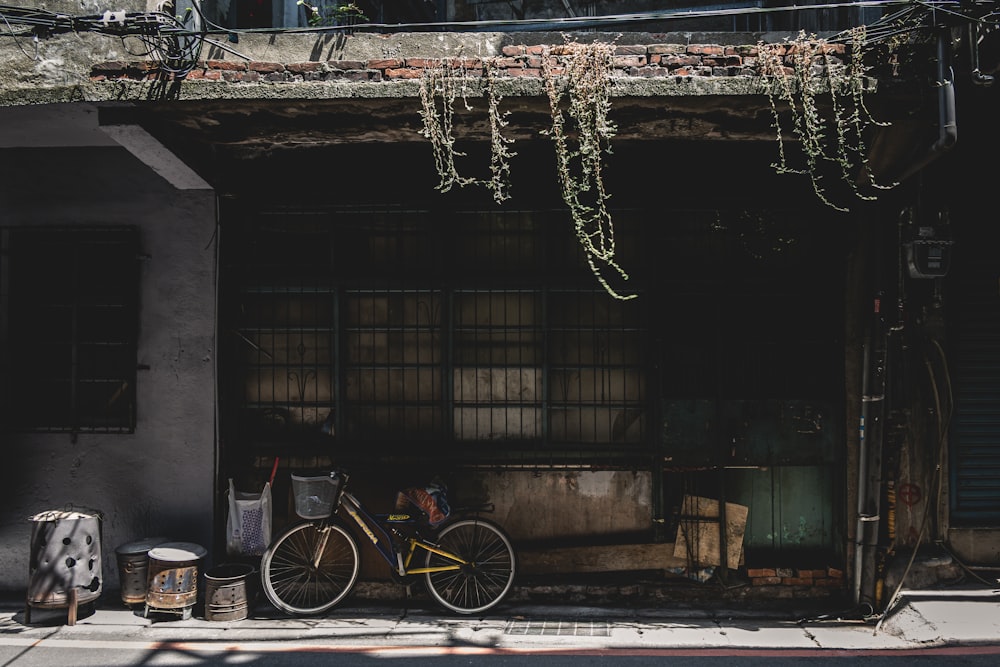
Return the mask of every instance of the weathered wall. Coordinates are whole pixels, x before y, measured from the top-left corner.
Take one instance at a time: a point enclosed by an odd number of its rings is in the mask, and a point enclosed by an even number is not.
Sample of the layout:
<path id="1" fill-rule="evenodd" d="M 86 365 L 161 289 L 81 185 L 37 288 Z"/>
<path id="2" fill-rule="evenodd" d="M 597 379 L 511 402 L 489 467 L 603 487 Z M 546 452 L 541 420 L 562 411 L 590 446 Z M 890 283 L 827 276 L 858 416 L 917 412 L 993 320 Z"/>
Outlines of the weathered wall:
<path id="1" fill-rule="evenodd" d="M 121 147 L 104 137 L 85 111 L 43 119 L 46 108 L 37 108 L 31 123 L 21 113 L 16 122 L 0 111 L 0 123 L 8 129 L 0 134 L 0 198 L 4 203 L 1 225 L 135 225 L 139 228 L 141 252 L 147 256 L 141 264 L 137 388 L 137 426 L 134 434 L 80 434 L 74 443 L 69 434 L 4 434 L 4 462 L 0 469 L 0 590 L 22 591 L 27 583 L 32 515 L 70 505 L 97 509 L 104 514 L 102 545 L 105 589 L 118 589 L 115 547 L 141 538 L 159 535 L 211 547 L 215 464 L 214 408 L 215 200 L 212 190 L 177 190 Z M 60 142 L 84 144 L 67 148 L 48 146 L 50 134 Z M 76 140 L 67 137 L 76 122 Z"/>
<path id="2" fill-rule="evenodd" d="M 568 546 L 581 544 L 624 543 L 640 542 L 652 533 L 654 516 L 652 481 L 649 471 L 516 471 L 467 471 L 447 476 L 450 502 L 455 506 L 470 505 L 480 501 L 492 503 L 495 511 L 484 516 L 503 526 L 526 559 L 549 551 L 553 545 Z M 398 468 L 374 474 L 354 475 L 350 482 L 352 490 L 374 511 L 390 511 L 397 490 L 429 481 L 433 471 L 419 471 Z M 362 539 L 362 579 L 377 581 L 389 578 L 389 568 L 367 541 Z M 665 569 L 676 563 L 664 561 L 625 562 L 624 558 L 617 564 L 624 569 Z M 276 503 L 287 503 L 279 480 Z"/>
<path id="3" fill-rule="evenodd" d="M 520 542 L 558 538 L 571 539 L 652 530 L 652 502 L 651 481 L 649 472 L 567 471 L 538 473 L 530 472 L 479 473 L 471 475 L 465 485 L 481 485 L 485 495 L 496 505 L 495 518 Z"/>

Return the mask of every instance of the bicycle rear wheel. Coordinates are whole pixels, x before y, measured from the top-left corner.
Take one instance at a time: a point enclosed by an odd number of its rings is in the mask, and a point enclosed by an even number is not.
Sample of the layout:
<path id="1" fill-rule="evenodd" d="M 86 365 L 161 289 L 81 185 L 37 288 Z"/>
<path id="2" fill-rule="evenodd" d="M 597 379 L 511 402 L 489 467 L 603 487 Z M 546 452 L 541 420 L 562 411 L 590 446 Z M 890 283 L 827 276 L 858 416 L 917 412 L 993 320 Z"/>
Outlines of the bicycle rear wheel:
<path id="1" fill-rule="evenodd" d="M 443 607 L 458 614 L 470 614 L 481 613 L 499 604 L 512 588 L 516 570 L 516 557 L 510 539 L 500 527 L 490 521 L 475 518 L 457 520 L 446 525 L 439 533 L 436 542 L 441 550 L 453 553 L 467 562 L 458 569 L 440 572 L 431 572 L 424 575 L 427 589 L 432 598 Z M 455 561 L 429 551 L 425 562 L 428 568 L 453 565 Z"/>
<path id="2" fill-rule="evenodd" d="M 263 589 L 269 601 L 277 608 L 293 615 L 305 616 L 325 612 L 343 600 L 351 591 L 357 579 L 360 568 L 360 557 L 356 541 L 345 528 L 336 523 L 317 523 L 308 522 L 295 525 L 278 537 L 264 553 L 261 562 L 261 576 Z"/>

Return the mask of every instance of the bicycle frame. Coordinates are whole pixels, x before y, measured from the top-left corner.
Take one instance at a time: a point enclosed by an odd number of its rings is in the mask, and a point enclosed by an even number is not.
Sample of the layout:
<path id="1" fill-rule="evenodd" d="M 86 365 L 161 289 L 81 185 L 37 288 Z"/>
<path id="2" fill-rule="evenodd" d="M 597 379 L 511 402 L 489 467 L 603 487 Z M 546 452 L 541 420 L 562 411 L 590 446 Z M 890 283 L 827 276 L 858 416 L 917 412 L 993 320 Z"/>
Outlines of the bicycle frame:
<path id="1" fill-rule="evenodd" d="M 458 570 L 464 565 L 468 565 L 467 561 L 454 554 L 440 548 L 417 535 L 405 536 L 399 532 L 387 527 L 394 524 L 417 526 L 417 518 L 408 513 L 374 514 L 366 509 L 358 498 L 345 489 L 342 492 L 340 506 L 354 521 L 373 544 L 378 552 L 391 568 L 401 577 L 409 575 L 423 574 Z M 411 568 L 412 559 L 418 550 L 434 553 L 455 563 L 433 567 L 425 567 Z M 408 545 L 405 554 L 397 548 L 390 534 L 390 530 Z"/>
<path id="2" fill-rule="evenodd" d="M 513 584 L 517 559 L 511 540 L 496 523 L 477 516 L 482 512 L 493 512 L 492 502 L 452 509 L 453 516 L 440 526 L 429 525 L 417 505 L 388 513 L 378 513 L 369 511 L 357 496 L 347 490 L 348 474 L 341 470 L 330 471 L 330 484 L 324 486 L 322 478 L 293 478 L 297 515 L 306 520 L 289 526 L 262 554 L 261 579 L 265 594 L 277 608 L 296 615 L 310 615 L 324 612 L 341 602 L 350 593 L 358 579 L 361 562 L 359 529 L 367 537 L 399 583 L 409 584 L 412 577 L 420 577 L 433 600 L 449 611 L 460 614 L 480 613 L 490 609 L 504 599 Z M 348 515 L 356 526 L 354 531 L 346 524 Z M 418 562 L 418 552 L 424 552 L 424 562 Z"/>

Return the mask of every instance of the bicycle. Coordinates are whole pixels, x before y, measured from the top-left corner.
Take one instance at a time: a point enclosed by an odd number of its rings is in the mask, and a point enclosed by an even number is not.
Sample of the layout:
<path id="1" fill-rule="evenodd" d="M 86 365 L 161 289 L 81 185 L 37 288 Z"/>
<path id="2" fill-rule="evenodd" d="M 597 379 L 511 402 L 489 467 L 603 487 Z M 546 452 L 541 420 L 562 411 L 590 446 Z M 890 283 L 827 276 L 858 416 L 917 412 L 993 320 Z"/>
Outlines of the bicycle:
<path id="1" fill-rule="evenodd" d="M 261 558 L 261 578 L 265 595 L 276 608 L 298 617 L 325 613 L 348 597 L 357 581 L 361 560 L 358 540 L 338 513 L 342 510 L 359 527 L 391 569 L 396 580 L 405 585 L 418 576 L 433 600 L 450 612 L 466 615 L 482 613 L 498 605 L 508 595 L 514 582 L 517 558 L 510 538 L 500 526 L 477 515 L 492 510 L 492 505 L 455 509 L 440 526 L 430 527 L 423 512 L 396 511 L 389 513 L 371 513 L 348 488 L 349 473 L 336 469 L 322 476 L 306 477 L 292 475 L 296 514 L 304 520 L 283 531 L 267 548 Z"/>

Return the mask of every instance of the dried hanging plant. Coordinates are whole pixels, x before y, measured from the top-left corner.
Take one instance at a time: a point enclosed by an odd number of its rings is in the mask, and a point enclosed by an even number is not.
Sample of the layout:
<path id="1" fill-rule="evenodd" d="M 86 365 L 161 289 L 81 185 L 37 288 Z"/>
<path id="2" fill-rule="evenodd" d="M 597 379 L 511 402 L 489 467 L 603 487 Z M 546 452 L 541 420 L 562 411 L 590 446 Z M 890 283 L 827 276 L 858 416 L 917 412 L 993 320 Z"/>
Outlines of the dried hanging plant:
<path id="1" fill-rule="evenodd" d="M 611 153 L 610 142 L 618 129 L 609 118 L 614 49 L 613 43 L 568 41 L 556 49 L 547 49 L 542 58 L 542 76 L 550 104 L 552 125 L 546 132 L 552 139 L 556 149 L 557 171 L 563 200 L 569 208 L 577 237 L 583 249 L 589 267 L 599 282 L 612 297 L 623 300 L 635 298 L 636 294 L 622 294 L 611 286 L 603 272 L 609 268 L 626 281 L 630 276 L 617 264 L 613 221 L 606 204 L 610 197 L 604 186 L 602 169 L 604 156 Z"/>
<path id="2" fill-rule="evenodd" d="M 896 185 L 884 186 L 876 183 L 868 167 L 865 133 L 870 125 L 888 125 L 876 122 L 868 112 L 864 100 L 866 69 L 863 64 L 865 41 L 864 27 L 852 29 L 849 59 L 847 63 L 834 55 L 835 48 L 825 40 L 800 32 L 797 38 L 781 44 L 758 43 L 761 75 L 772 79 L 776 86 L 769 86 L 768 92 L 778 144 L 778 162 L 771 165 L 779 173 L 808 174 L 814 191 L 822 202 L 838 211 L 848 211 L 849 207 L 832 201 L 823 182 L 825 164 L 832 163 L 838 166 L 840 178 L 858 199 L 875 200 L 876 196 L 862 192 L 858 182 L 859 173 L 864 176 L 866 186 L 875 189 L 887 189 Z M 791 111 L 791 132 L 798 140 L 805 163 L 803 170 L 790 167 L 786 157 L 783 122 L 778 107 L 780 102 Z M 820 100 L 827 97 L 830 110 L 828 118 L 820 112 Z"/>
<path id="3" fill-rule="evenodd" d="M 446 192 L 454 186 L 482 185 L 491 191 L 496 202 L 500 203 L 510 198 L 510 158 L 517 154 L 510 151 L 511 140 L 503 136 L 503 129 L 508 125 L 507 114 L 500 110 L 501 97 L 496 85 L 498 66 L 495 58 L 483 59 L 483 92 L 487 100 L 491 135 L 491 177 L 486 180 L 462 176 L 456 167 L 456 157 L 465 157 L 464 153 L 456 150 L 453 128 L 455 105 L 460 96 L 467 111 L 473 110 L 468 101 L 467 86 L 471 85 L 464 63 L 461 59 L 443 60 L 439 66 L 424 69 L 420 82 L 420 95 L 422 106 L 423 136 L 431 141 L 436 170 L 441 178 L 437 190 Z"/>
<path id="4" fill-rule="evenodd" d="M 543 55 L 542 76 L 552 115 L 552 126 L 543 132 L 551 136 L 556 149 L 557 173 L 562 196 L 570 211 L 576 236 L 582 247 L 587 264 L 601 285 L 616 299 L 633 299 L 636 294 L 622 294 L 611 286 L 604 274 L 610 268 L 620 279 L 629 280 L 629 275 L 617 264 L 613 222 L 607 207 L 609 196 L 604 186 L 602 169 L 604 157 L 611 152 L 610 141 L 617 128 L 609 118 L 613 66 L 614 44 L 596 42 L 587 44 L 567 40 L 565 44 Z M 510 158 L 515 155 L 509 148 L 512 142 L 503 135 L 508 116 L 499 109 L 502 97 L 498 91 L 498 58 L 484 59 L 482 79 L 470 78 L 461 59 L 443 60 L 439 66 L 426 68 L 420 80 L 422 135 L 431 142 L 436 168 L 440 178 L 438 190 L 446 192 L 454 186 L 479 184 L 489 188 L 498 204 L 509 198 Z M 460 97 L 467 110 L 473 110 L 468 101 L 468 85 L 477 80 L 477 92 L 486 96 L 491 133 L 491 179 L 483 180 L 461 175 L 455 160 L 466 155 L 455 148 L 454 125 L 455 104 Z"/>

